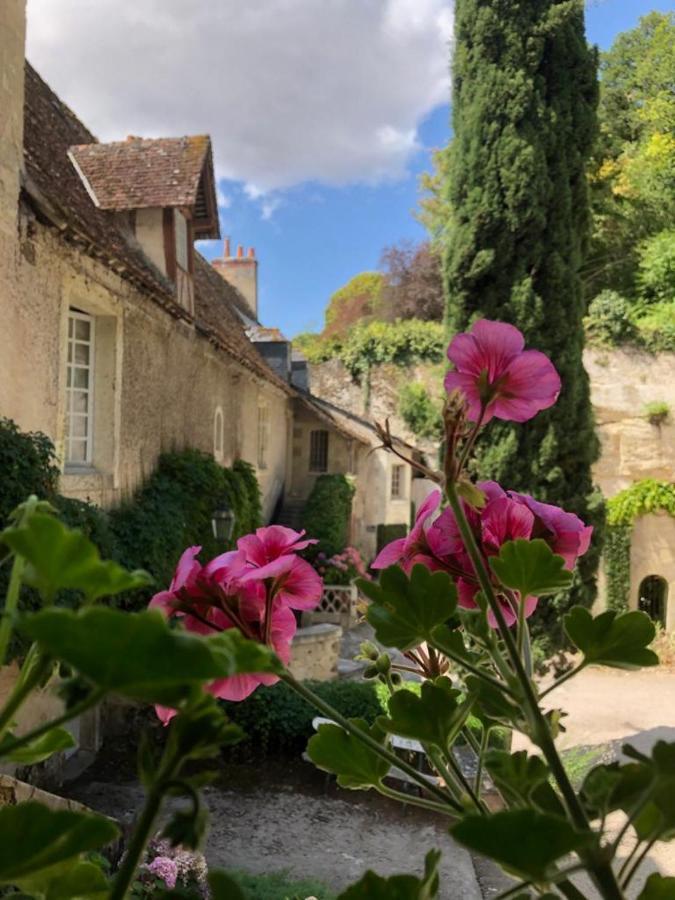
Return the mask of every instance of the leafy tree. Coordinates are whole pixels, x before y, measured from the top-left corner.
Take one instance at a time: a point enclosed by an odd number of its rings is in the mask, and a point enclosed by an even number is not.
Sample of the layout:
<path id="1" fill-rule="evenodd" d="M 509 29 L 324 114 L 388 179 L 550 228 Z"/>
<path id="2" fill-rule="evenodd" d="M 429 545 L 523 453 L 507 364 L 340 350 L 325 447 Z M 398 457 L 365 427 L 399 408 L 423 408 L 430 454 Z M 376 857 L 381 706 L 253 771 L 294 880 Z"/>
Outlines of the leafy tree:
<path id="1" fill-rule="evenodd" d="M 378 272 L 364 272 L 354 276 L 341 288 L 335 292 L 331 297 L 325 313 L 325 325 L 323 336 L 328 338 L 346 334 L 350 327 L 361 321 L 371 319 L 377 311 L 384 283 L 383 275 Z"/>
<path id="2" fill-rule="evenodd" d="M 441 262 L 437 248 L 427 242 L 416 245 L 404 242 L 384 248 L 382 258 L 385 280 L 382 302 L 382 316 L 388 319 L 403 319 L 442 320 L 444 311 L 444 298 L 441 268 Z"/>
<path id="3" fill-rule="evenodd" d="M 590 520 L 593 495 L 591 465 L 599 453 L 590 403 L 588 379 L 582 364 L 584 300 L 579 270 L 584 258 L 590 226 L 586 165 L 597 133 L 597 57 L 585 40 L 583 6 L 544 0 L 514 3 L 509 0 L 460 0 L 456 3 L 453 116 L 455 138 L 452 143 L 448 197 L 453 210 L 453 226 L 445 256 L 449 324 L 463 331 L 474 318 L 485 317 L 512 323 L 524 332 L 527 343 L 549 354 L 562 377 L 563 389 L 556 405 L 521 428 L 502 422 L 493 431 L 490 443 L 479 446 L 477 465 L 480 475 L 494 478 L 509 488 L 535 493 L 542 500 L 555 503 Z M 572 600 L 589 603 L 595 594 L 596 551 L 584 559 Z M 549 611 L 557 604 L 548 602 L 541 607 Z"/>
<path id="4" fill-rule="evenodd" d="M 592 198 L 594 215 L 593 242 L 583 277 L 593 292 L 610 287 L 631 296 L 634 291 L 639 247 L 642 241 L 660 231 L 675 228 L 675 93 L 672 88 L 675 75 L 675 13 L 653 12 L 641 19 L 637 27 L 618 36 L 613 46 L 601 59 L 600 132 L 591 173 Z"/>

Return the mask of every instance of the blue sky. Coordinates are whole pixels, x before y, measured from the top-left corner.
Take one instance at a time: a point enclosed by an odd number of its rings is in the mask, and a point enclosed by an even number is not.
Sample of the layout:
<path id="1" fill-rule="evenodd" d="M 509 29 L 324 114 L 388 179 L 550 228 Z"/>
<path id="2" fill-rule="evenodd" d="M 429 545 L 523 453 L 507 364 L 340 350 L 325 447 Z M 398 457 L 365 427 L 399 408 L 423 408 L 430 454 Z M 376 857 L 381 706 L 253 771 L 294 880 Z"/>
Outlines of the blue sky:
<path id="1" fill-rule="evenodd" d="M 290 337 L 303 330 L 321 330 L 325 306 L 331 294 L 357 272 L 377 267 L 383 247 L 403 239 L 420 240 L 425 233 L 412 214 L 416 204 L 418 175 L 429 168 L 430 151 L 446 142 L 449 136 L 449 105 L 440 105 L 418 125 L 418 140 L 423 147 L 411 157 L 406 177 L 374 186 L 359 184 L 342 187 L 329 187 L 314 183 L 305 184 L 282 191 L 277 198 L 279 204 L 268 219 L 262 219 L 260 202 L 250 200 L 240 182 L 221 182 L 231 204 L 221 212 L 223 234 L 231 234 L 233 242 L 255 247 L 259 262 L 260 317 L 266 324 L 277 325 Z M 655 8 L 666 13 L 672 5 L 648 0 L 603 0 L 590 5 L 587 12 L 588 38 L 603 49 L 609 47 L 617 34 L 635 26 L 639 18 Z M 204 251 L 209 258 L 217 254 L 216 248 L 208 247 Z"/>
<path id="2" fill-rule="evenodd" d="M 424 232 L 414 219 L 419 175 L 429 168 L 431 150 L 444 145 L 449 138 L 449 42 L 452 34 L 453 0 L 217 0 L 191 0 L 189 17 L 183 0 L 28 0 L 27 56 L 43 77 L 101 140 L 121 140 L 130 134 L 150 137 L 210 133 L 218 182 L 222 235 L 230 235 L 233 245 L 255 246 L 259 262 L 261 321 L 278 326 L 290 337 L 305 329 L 320 330 L 329 296 L 357 272 L 377 268 L 383 248 L 401 240 L 422 240 Z M 652 9 L 669 11 L 673 0 L 587 0 L 589 38 L 603 49 Z M 223 251 L 211 243 L 199 247 L 209 258 Z"/>

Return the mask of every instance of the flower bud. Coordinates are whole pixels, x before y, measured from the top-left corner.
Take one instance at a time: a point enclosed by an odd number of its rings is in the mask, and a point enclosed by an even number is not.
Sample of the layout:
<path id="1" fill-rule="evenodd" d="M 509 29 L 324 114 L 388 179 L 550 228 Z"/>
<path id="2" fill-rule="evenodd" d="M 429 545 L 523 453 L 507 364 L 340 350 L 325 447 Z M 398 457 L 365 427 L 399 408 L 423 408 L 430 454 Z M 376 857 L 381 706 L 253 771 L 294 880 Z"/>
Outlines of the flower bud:
<path id="1" fill-rule="evenodd" d="M 362 658 L 369 659 L 374 661 L 378 659 L 380 652 L 377 646 L 372 641 L 363 641 L 360 646 L 360 653 Z"/>
<path id="2" fill-rule="evenodd" d="M 362 676 L 366 679 L 370 679 L 377 678 L 380 673 L 375 665 L 371 665 L 366 668 Z"/>
<path id="3" fill-rule="evenodd" d="M 375 667 L 379 673 L 386 674 L 388 673 L 391 667 L 391 661 L 389 655 L 384 653 L 379 655 L 375 663 Z"/>

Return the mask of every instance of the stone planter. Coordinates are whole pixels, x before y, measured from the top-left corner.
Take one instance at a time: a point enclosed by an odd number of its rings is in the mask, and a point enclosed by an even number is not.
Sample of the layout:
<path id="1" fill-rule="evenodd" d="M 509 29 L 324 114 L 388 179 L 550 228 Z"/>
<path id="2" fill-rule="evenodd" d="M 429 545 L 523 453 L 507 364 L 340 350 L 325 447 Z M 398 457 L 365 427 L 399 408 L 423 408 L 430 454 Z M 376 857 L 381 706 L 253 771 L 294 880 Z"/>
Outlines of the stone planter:
<path id="1" fill-rule="evenodd" d="M 313 679 L 318 680 L 331 680 L 336 678 L 338 674 L 337 669 L 343 630 L 339 625 L 328 623 L 320 623 L 298 629 L 292 643 L 290 670 L 292 675 L 299 680 Z"/>

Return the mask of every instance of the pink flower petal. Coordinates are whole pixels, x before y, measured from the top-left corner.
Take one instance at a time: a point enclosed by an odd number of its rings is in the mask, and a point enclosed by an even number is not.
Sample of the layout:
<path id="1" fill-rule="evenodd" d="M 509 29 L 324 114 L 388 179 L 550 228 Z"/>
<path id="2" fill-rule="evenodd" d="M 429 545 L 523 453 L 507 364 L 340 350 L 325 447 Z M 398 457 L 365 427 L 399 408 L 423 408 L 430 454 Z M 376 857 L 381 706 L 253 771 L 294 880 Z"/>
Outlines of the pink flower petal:
<path id="1" fill-rule="evenodd" d="M 404 555 L 407 541 L 404 537 L 393 541 L 384 546 L 371 565 L 372 569 L 383 569 L 396 564 L 401 560 Z"/>

